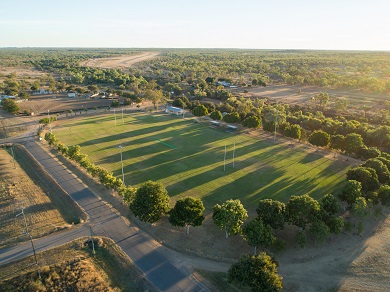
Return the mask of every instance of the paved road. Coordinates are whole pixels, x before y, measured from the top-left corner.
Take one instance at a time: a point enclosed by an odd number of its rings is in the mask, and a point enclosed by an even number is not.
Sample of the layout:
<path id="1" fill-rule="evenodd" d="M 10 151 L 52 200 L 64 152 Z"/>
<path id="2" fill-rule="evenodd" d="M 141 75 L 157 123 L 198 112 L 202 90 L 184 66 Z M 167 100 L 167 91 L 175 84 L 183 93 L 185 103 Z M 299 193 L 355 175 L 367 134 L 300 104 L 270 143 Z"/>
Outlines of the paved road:
<path id="1" fill-rule="evenodd" d="M 146 275 L 149 280 L 161 291 L 209 291 L 206 287 L 195 279 L 191 274 L 177 268 L 158 250 L 162 248 L 160 244 L 143 232 L 137 229 L 129 227 L 114 211 L 96 196 L 74 175 L 63 165 L 52 157 L 33 139 L 25 137 L 21 139 L 11 139 L 14 141 L 22 142 L 30 153 L 35 157 L 44 168 L 78 204 L 82 207 L 89 217 L 89 225 L 87 224 L 78 228 L 35 240 L 34 244 L 39 251 L 62 244 L 79 237 L 89 235 L 89 226 L 91 226 L 95 235 L 101 235 L 109 237 L 114 240 L 133 261 Z M 18 246 L 6 249 L 0 250 L 0 265 L 18 258 L 22 258 L 27 255 L 31 254 L 31 246 L 27 243 Z"/>

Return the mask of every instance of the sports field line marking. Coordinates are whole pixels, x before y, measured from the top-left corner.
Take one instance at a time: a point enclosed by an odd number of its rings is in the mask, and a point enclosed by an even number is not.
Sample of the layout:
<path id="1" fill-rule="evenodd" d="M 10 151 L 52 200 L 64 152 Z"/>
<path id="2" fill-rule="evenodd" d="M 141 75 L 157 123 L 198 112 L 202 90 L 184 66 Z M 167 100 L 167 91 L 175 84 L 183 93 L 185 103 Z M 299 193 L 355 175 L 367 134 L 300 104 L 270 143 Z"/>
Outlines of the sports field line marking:
<path id="1" fill-rule="evenodd" d="M 156 139 L 156 141 L 164 145 L 174 149 L 177 149 L 177 147 L 168 143 L 164 142 L 159 139 Z"/>

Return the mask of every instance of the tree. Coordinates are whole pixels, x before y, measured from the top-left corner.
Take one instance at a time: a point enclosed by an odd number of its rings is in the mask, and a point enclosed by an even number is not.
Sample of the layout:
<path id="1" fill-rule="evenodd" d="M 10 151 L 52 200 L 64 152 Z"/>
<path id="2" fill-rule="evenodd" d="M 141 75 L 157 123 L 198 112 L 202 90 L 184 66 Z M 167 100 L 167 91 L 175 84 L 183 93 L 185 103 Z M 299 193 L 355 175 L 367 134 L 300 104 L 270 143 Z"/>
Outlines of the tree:
<path id="1" fill-rule="evenodd" d="M 385 164 L 380 160 L 379 159 L 371 158 L 372 159 L 368 159 L 363 165 L 363 167 L 366 167 L 374 169 L 378 177 L 379 182 L 380 182 L 383 184 L 387 184 L 390 180 L 390 174 L 389 170 Z"/>
<path id="2" fill-rule="evenodd" d="M 289 124 L 284 128 L 283 133 L 284 136 L 299 140 L 301 137 L 302 129 L 299 125 L 293 124 L 291 125 Z"/>
<path id="3" fill-rule="evenodd" d="M 325 147 L 329 145 L 330 141 L 330 135 L 324 131 L 318 130 L 319 131 L 314 131 L 308 138 L 309 143 L 310 143 L 313 145 L 321 147 Z"/>
<path id="4" fill-rule="evenodd" d="M 264 252 L 254 256 L 246 255 L 242 257 L 239 262 L 232 265 L 228 272 L 228 282 L 235 282 L 243 284 L 251 287 L 252 291 L 260 292 L 265 291 L 278 291 L 282 289 L 282 278 L 277 272 L 278 263 L 272 258 Z"/>
<path id="5" fill-rule="evenodd" d="M 363 140 L 361 136 L 361 135 L 355 133 L 351 133 L 347 135 L 346 134 L 344 142 L 345 144 L 345 152 L 349 155 L 355 153 L 360 147 L 364 146 Z"/>
<path id="6" fill-rule="evenodd" d="M 274 229 L 282 229 L 284 228 L 285 216 L 285 210 L 286 208 L 285 203 L 270 199 L 262 199 L 264 200 L 260 200 L 258 206 L 256 210 L 258 217 L 258 219 L 263 221 L 264 223 L 269 225 Z"/>
<path id="7" fill-rule="evenodd" d="M 155 182 L 151 181 L 147 181 L 138 188 L 135 197 L 133 201 L 130 205 L 130 209 L 134 214 L 137 218 L 138 216 L 141 221 L 146 222 L 153 223 L 159 220 L 163 216 L 168 213 L 169 209 L 169 197 L 167 192 L 164 186 L 160 183 Z"/>
<path id="8" fill-rule="evenodd" d="M 208 77 L 204 80 L 209 84 L 213 84 L 215 81 L 215 77 Z"/>
<path id="9" fill-rule="evenodd" d="M 366 200 L 364 197 L 358 197 L 352 207 L 352 209 L 353 213 L 357 215 L 359 217 L 363 217 L 367 215 L 368 213 L 368 208 Z"/>
<path id="10" fill-rule="evenodd" d="M 328 215 L 333 215 L 339 212 L 340 210 L 340 206 L 336 198 L 331 194 L 327 194 L 321 199 L 320 204 L 322 208 L 327 214 Z"/>
<path id="11" fill-rule="evenodd" d="M 254 116 L 249 116 L 243 121 L 243 125 L 246 127 L 251 128 L 259 128 L 261 125 L 261 121 L 258 117 Z"/>
<path id="12" fill-rule="evenodd" d="M 382 205 L 386 206 L 390 206 L 390 186 L 386 185 L 383 186 L 382 185 L 378 192 L 378 197 Z"/>
<path id="13" fill-rule="evenodd" d="M 362 196 L 362 185 L 360 181 L 354 180 L 348 180 L 342 191 L 339 195 L 339 199 L 343 201 L 347 202 L 348 205 L 351 206 L 355 203 L 356 199 Z"/>
<path id="14" fill-rule="evenodd" d="M 374 169 L 360 166 L 354 168 L 347 171 L 347 180 L 355 180 L 361 182 L 363 192 L 366 192 L 373 191 L 379 188 L 379 184 L 378 177 Z"/>
<path id="15" fill-rule="evenodd" d="M 29 98 L 31 96 L 26 92 L 24 91 L 22 92 L 18 95 L 20 98 L 25 100 Z"/>
<path id="16" fill-rule="evenodd" d="M 290 224 L 300 227 L 304 230 L 307 224 L 312 223 L 320 217 L 320 204 L 314 199 L 307 195 L 303 195 L 301 196 L 292 196 L 286 206 L 286 221 Z"/>
<path id="17" fill-rule="evenodd" d="M 214 222 L 220 229 L 224 229 L 227 239 L 229 234 L 238 234 L 241 230 L 241 226 L 244 220 L 248 217 L 247 212 L 242 204 L 239 199 L 234 200 L 230 199 L 221 205 L 217 204 L 213 207 L 213 213 L 212 217 Z"/>
<path id="18" fill-rule="evenodd" d="M 335 149 L 342 151 L 346 150 L 345 149 L 345 137 L 342 135 L 336 134 L 338 135 L 332 135 L 330 138 L 330 148 Z"/>
<path id="19" fill-rule="evenodd" d="M 205 218 L 203 215 L 204 207 L 202 201 L 198 198 L 194 198 L 188 197 L 177 201 L 174 208 L 170 212 L 169 221 L 173 226 L 182 227 L 186 226 L 186 233 L 189 237 L 189 226 L 193 226 L 193 227 L 202 225 Z"/>
<path id="20" fill-rule="evenodd" d="M 208 109 L 203 105 L 199 105 L 201 106 L 196 106 L 192 111 L 193 115 L 197 116 L 201 117 L 199 116 L 204 116 L 208 114 Z"/>
<path id="21" fill-rule="evenodd" d="M 254 247 L 254 256 L 257 252 L 257 246 L 262 245 L 266 247 L 270 246 L 275 241 L 275 237 L 272 231 L 272 227 L 267 224 L 263 223 L 263 221 L 257 219 L 253 219 L 253 220 L 243 226 L 242 231 L 245 240 L 247 240 L 249 245 Z"/>
<path id="22" fill-rule="evenodd" d="M 320 93 L 314 96 L 314 99 L 319 102 L 319 104 L 322 106 L 323 110 L 328 103 L 329 101 L 329 95 L 325 92 L 320 92 Z"/>
<path id="23" fill-rule="evenodd" d="M 1 104 L 4 110 L 8 112 L 13 114 L 17 114 L 20 110 L 20 108 L 18 104 L 14 99 L 10 98 L 6 98 L 1 101 Z"/>
<path id="24" fill-rule="evenodd" d="M 222 116 L 221 112 L 218 110 L 214 110 L 216 111 L 211 112 L 210 117 L 211 119 L 216 120 L 222 120 L 223 117 Z"/>
<path id="25" fill-rule="evenodd" d="M 232 112 L 234 113 L 231 113 L 224 115 L 223 120 L 224 121 L 228 123 L 236 123 L 240 122 L 240 117 L 238 113 L 236 112 Z"/>
<path id="26" fill-rule="evenodd" d="M 338 217 L 334 216 L 330 216 L 325 222 L 327 226 L 328 226 L 331 233 L 335 234 L 339 234 L 343 231 L 344 225 L 344 221 L 343 217 L 339 216 Z"/>
<path id="27" fill-rule="evenodd" d="M 155 110 L 157 110 L 158 104 L 163 98 L 163 95 L 161 91 L 159 90 L 147 89 L 146 91 L 145 89 L 144 97 L 148 100 L 149 100 L 153 103 Z"/>
<path id="28" fill-rule="evenodd" d="M 315 242 L 319 242 L 321 243 L 323 242 L 329 237 L 330 233 L 330 228 L 321 220 L 315 220 L 312 224 L 310 230 L 310 232 L 314 235 L 315 239 Z"/>

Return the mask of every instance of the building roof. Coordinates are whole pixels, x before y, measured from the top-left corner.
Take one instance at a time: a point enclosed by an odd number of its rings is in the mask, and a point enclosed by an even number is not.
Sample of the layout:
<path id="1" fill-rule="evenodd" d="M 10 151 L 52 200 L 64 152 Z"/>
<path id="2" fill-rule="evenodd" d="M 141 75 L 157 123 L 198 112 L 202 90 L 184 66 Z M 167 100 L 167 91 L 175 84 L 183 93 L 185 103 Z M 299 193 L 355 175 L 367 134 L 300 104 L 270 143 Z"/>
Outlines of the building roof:
<path id="1" fill-rule="evenodd" d="M 174 112 L 181 112 L 184 110 L 181 108 L 174 107 L 170 106 L 168 106 L 167 105 L 166 110 Z"/>

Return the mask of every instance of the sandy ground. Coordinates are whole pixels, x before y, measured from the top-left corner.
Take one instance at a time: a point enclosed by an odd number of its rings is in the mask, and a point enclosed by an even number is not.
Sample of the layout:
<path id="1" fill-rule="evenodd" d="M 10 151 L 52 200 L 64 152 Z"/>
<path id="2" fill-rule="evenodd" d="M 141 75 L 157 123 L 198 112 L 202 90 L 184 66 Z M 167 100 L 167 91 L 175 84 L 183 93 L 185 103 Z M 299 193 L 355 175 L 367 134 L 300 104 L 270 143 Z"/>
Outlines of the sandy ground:
<path id="1" fill-rule="evenodd" d="M 157 52 L 146 52 L 136 55 L 127 55 L 105 58 L 91 59 L 80 63 L 81 66 L 101 68 L 108 69 L 113 69 L 117 68 L 124 69 L 128 68 L 139 62 L 140 62 L 154 58 L 160 54 Z"/>

